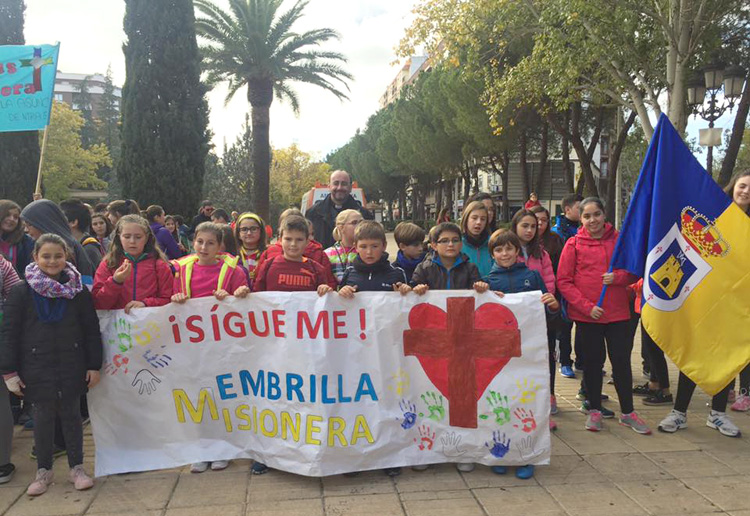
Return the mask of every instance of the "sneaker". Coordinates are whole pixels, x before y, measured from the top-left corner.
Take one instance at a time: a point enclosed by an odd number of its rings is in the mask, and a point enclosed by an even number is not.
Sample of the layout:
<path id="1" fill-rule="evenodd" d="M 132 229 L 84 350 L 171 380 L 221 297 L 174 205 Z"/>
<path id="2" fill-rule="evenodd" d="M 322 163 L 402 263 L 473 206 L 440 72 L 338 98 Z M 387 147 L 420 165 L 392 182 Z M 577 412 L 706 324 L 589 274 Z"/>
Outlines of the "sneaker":
<path id="1" fill-rule="evenodd" d="M 747 412 L 750 408 L 750 396 L 746 395 L 740 395 L 736 400 L 731 406 L 731 410 L 741 412 Z"/>
<path id="2" fill-rule="evenodd" d="M 527 465 L 521 466 L 516 468 L 515 476 L 520 479 L 529 479 L 533 477 L 534 473 L 534 465 Z"/>
<path id="3" fill-rule="evenodd" d="M 738 427 L 730 419 L 725 412 L 719 412 L 711 410 L 708 417 L 706 424 L 708 427 L 716 429 L 723 435 L 731 437 L 740 437 L 741 433 Z"/>
<path id="4" fill-rule="evenodd" d="M 13 474 L 15 470 L 15 466 L 11 463 L 5 464 L 7 465 L 0 466 L 0 484 L 4 484 L 9 482 L 12 478 Z"/>
<path id="5" fill-rule="evenodd" d="M 659 405 L 666 405 L 664 404 L 673 405 L 673 398 L 672 394 L 664 394 L 662 390 L 658 390 L 653 394 L 644 398 L 643 400 L 643 404 L 652 406 Z"/>
<path id="6" fill-rule="evenodd" d="M 580 401 L 584 401 L 588 398 L 587 397 L 586 393 L 581 389 L 577 392 L 576 398 Z M 609 400 L 609 396 L 606 394 L 602 393 L 601 396 L 601 401 L 605 401 Z"/>
<path id="7" fill-rule="evenodd" d="M 456 466 L 457 470 L 463 472 L 470 472 L 474 470 L 475 468 L 475 464 L 473 463 L 457 463 Z"/>
<path id="8" fill-rule="evenodd" d="M 50 484 L 51 486 L 53 479 L 53 471 L 41 468 L 37 470 L 35 479 L 29 486 L 27 489 L 27 494 L 31 496 L 37 496 L 46 492 Z"/>
<path id="9" fill-rule="evenodd" d="M 73 467 L 70 471 L 69 478 L 70 482 L 74 484 L 75 489 L 79 491 L 89 489 L 94 486 L 94 482 L 88 475 L 85 471 L 82 464 Z"/>
<path id="10" fill-rule="evenodd" d="M 210 464 L 210 462 L 196 462 L 198 463 L 193 463 L 190 468 L 190 472 L 193 473 L 201 473 L 205 472 L 208 468 Z"/>
<path id="11" fill-rule="evenodd" d="M 34 428 L 34 423 L 33 419 L 30 418 L 24 422 L 23 425 L 23 430 L 27 431 L 35 429 Z"/>
<path id="12" fill-rule="evenodd" d="M 212 471 L 218 471 L 223 470 L 227 468 L 229 464 L 229 461 L 225 460 L 221 460 L 223 461 L 215 461 L 211 462 L 210 466 Z"/>
<path id="13" fill-rule="evenodd" d="M 252 466 L 251 469 L 252 474 L 257 475 L 261 475 L 266 473 L 270 471 L 270 470 L 265 464 L 255 461 Z"/>
<path id="14" fill-rule="evenodd" d="M 413 466 L 410 468 L 414 471 L 418 471 L 419 472 L 424 471 L 428 469 L 429 465 L 415 465 L 417 466 Z"/>
<path id="15" fill-rule="evenodd" d="M 645 384 L 639 385 L 633 387 L 633 394 L 640 396 L 650 396 L 657 392 L 649 388 L 649 384 L 647 381 Z"/>
<path id="16" fill-rule="evenodd" d="M 562 365 L 560 368 L 560 375 L 566 378 L 576 378 L 576 374 L 575 373 L 570 365 Z"/>
<path id="17" fill-rule="evenodd" d="M 53 451 L 53 459 L 55 459 L 63 456 L 67 453 L 66 449 L 60 447 L 55 444 Z M 35 447 L 36 446 L 32 446 L 32 449 L 29 456 L 32 460 L 36 460 L 37 458 Z"/>
<path id="18" fill-rule="evenodd" d="M 658 431 L 669 433 L 674 433 L 678 430 L 687 428 L 687 420 L 686 413 L 681 412 L 673 409 L 658 425 Z"/>
<path id="19" fill-rule="evenodd" d="M 555 416 L 558 412 L 558 408 L 556 399 L 555 395 L 551 395 L 550 398 L 550 414 Z"/>
<path id="20" fill-rule="evenodd" d="M 550 419 L 549 422 L 549 427 L 550 431 L 556 431 L 558 427 L 556 422 L 554 420 Z"/>
<path id="21" fill-rule="evenodd" d="M 490 468 L 492 472 L 499 475 L 503 475 L 507 473 L 507 467 L 505 466 L 491 466 Z"/>
<path id="22" fill-rule="evenodd" d="M 599 411 L 600 411 L 603 419 L 613 419 L 615 415 L 614 412 L 602 406 Z M 579 410 L 583 413 L 588 414 L 590 410 L 590 406 L 588 401 L 584 401 L 581 406 Z"/>
<path id="23" fill-rule="evenodd" d="M 402 471 L 402 467 L 395 467 L 393 468 L 386 468 L 383 470 L 386 475 L 390 477 L 395 477 L 401 475 Z"/>
<path id="24" fill-rule="evenodd" d="M 602 430 L 602 413 L 597 410 L 590 410 L 588 413 L 587 419 L 585 423 L 585 429 L 594 432 L 598 432 Z"/>
<path id="25" fill-rule="evenodd" d="M 624 426 L 628 426 L 637 433 L 645 435 L 650 435 L 651 431 L 643 419 L 634 411 L 629 414 L 622 414 L 619 419 L 619 423 Z"/>
<path id="26" fill-rule="evenodd" d="M 583 365 L 580 363 L 576 362 L 575 364 L 574 362 L 574 367 L 575 371 L 582 372 L 583 372 Z"/>

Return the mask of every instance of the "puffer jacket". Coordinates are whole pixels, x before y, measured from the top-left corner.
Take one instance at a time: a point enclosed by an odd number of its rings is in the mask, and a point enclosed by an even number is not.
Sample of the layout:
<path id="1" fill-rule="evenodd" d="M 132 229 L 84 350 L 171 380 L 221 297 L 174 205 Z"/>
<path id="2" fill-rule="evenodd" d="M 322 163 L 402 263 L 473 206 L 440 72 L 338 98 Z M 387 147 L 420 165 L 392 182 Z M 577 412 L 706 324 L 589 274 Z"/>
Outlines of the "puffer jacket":
<path id="1" fill-rule="evenodd" d="M 475 282 L 482 281 L 478 267 L 473 263 L 469 261 L 469 257 L 465 253 L 460 253 L 452 267 L 448 270 L 442 263 L 436 252 L 431 255 L 429 255 L 416 267 L 410 283 L 413 287 L 420 284 L 426 284 L 431 290 L 451 290 L 472 289 Z"/>
<path id="2" fill-rule="evenodd" d="M 518 262 L 509 267 L 503 267 L 496 264 L 493 267 L 489 275 L 483 279 L 489 284 L 491 291 L 500 291 L 504 293 L 513 293 L 528 292 L 538 290 L 544 293 L 548 292 L 546 288 L 545 283 L 538 271 L 528 268 L 526 264 L 522 262 Z"/>
<path id="3" fill-rule="evenodd" d="M 538 258 L 527 254 L 524 248 L 521 253 L 519 253 L 518 261 L 526 264 L 528 268 L 539 273 L 546 287 L 546 291 L 554 295 L 556 293 L 555 276 L 551 259 L 546 250 L 542 250 L 542 257 Z"/>
<path id="4" fill-rule="evenodd" d="M 92 292 L 96 309 L 122 309 L 131 301 L 141 301 L 148 307 L 162 306 L 169 303 L 173 292 L 173 276 L 171 266 L 164 260 L 150 256 L 137 262 L 130 260 L 132 264 L 131 277 L 119 285 L 113 278 L 114 273 L 127 257 L 121 261 L 116 268 L 108 268 L 106 261 L 102 261 L 97 269 Z"/>
<path id="5" fill-rule="evenodd" d="M 590 312 L 597 303 L 603 287 L 602 275 L 606 273 L 613 254 L 618 235 L 617 231 L 607 223 L 602 238 L 593 239 L 584 227 L 580 228 L 577 235 L 567 241 L 563 250 L 558 267 L 557 284 L 559 291 L 568 303 L 567 312 L 569 318 L 577 322 L 597 323 L 602 324 L 629 320 L 631 316 L 629 306 L 628 286 L 638 279 L 626 271 L 617 269 L 613 271 L 615 276 L 613 284 L 609 285 L 602 306 L 604 312 L 598 321 L 590 318 Z"/>
<path id="6" fill-rule="evenodd" d="M 87 391 L 86 370 L 100 370 L 102 364 L 102 343 L 98 319 L 90 292 L 85 288 L 67 303 L 65 314 L 60 322 L 48 323 L 40 321 L 37 316 L 31 288 L 24 282 L 13 287 L 5 303 L 0 352 L 0 373 L 7 374 L 17 372 L 26 386 L 24 390 L 24 400 L 29 403 L 81 396 Z"/>
<path id="7" fill-rule="evenodd" d="M 353 264 L 347 268 L 345 272 L 339 287 L 348 286 L 356 286 L 358 292 L 373 291 L 393 291 L 393 285 L 400 283 L 407 284 L 406 274 L 401 268 L 393 266 L 388 260 L 388 254 L 384 252 L 381 258 L 377 263 L 369 265 L 364 263 L 359 256 L 356 257 Z"/>

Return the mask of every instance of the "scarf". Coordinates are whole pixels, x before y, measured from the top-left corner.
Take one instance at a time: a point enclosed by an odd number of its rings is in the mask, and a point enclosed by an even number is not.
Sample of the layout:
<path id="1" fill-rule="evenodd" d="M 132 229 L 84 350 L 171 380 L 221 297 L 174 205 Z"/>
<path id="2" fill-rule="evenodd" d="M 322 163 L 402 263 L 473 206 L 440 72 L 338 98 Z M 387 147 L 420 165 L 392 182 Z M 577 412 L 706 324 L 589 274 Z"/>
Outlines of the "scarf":
<path id="1" fill-rule="evenodd" d="M 240 246 L 239 253 L 242 264 L 249 273 L 250 277 L 254 279 L 258 262 L 262 252 L 258 249 L 247 251 L 244 247 Z"/>
<path id="2" fill-rule="evenodd" d="M 83 288 L 80 273 L 68 262 L 60 277 L 60 281 L 53 279 L 40 270 L 37 264 L 32 262 L 25 270 L 27 283 L 32 290 L 34 306 L 39 320 L 45 323 L 52 323 L 59 322 L 65 315 L 68 300 L 73 299 Z"/>
<path id="3" fill-rule="evenodd" d="M 488 239 L 485 233 L 480 234 L 479 238 L 473 237 L 470 233 L 466 232 L 464 235 L 464 237 L 469 244 L 474 247 L 478 248 L 482 247 L 487 244 Z"/>
<path id="4" fill-rule="evenodd" d="M 398 250 L 396 261 L 400 267 L 406 270 L 414 270 L 425 258 L 426 254 L 424 252 L 418 259 L 410 259 L 403 255 L 402 251 Z"/>

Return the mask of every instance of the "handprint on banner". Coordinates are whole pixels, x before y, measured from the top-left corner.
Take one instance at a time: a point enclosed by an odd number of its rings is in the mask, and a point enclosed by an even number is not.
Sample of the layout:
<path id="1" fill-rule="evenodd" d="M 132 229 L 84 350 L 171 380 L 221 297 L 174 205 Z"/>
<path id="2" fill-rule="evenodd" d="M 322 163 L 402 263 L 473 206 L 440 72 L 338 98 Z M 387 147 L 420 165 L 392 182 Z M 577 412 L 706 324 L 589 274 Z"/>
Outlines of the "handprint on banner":
<path id="1" fill-rule="evenodd" d="M 388 387 L 389 390 L 395 392 L 399 396 L 403 396 L 409 388 L 410 383 L 410 379 L 408 373 L 400 367 L 396 374 L 391 375 Z"/>
<path id="2" fill-rule="evenodd" d="M 105 374 L 114 375 L 120 372 L 127 375 L 128 371 L 129 358 L 119 354 L 115 354 L 111 362 L 107 361 L 104 364 L 104 370 Z"/>
<path id="3" fill-rule="evenodd" d="M 495 391 L 489 391 L 488 395 L 484 398 L 489 403 L 489 407 L 492 412 L 491 414 L 483 414 L 478 417 L 481 419 L 486 420 L 494 416 L 495 423 L 501 426 L 511 421 L 511 414 L 508 396 L 502 395 Z"/>
<path id="4" fill-rule="evenodd" d="M 137 326 L 134 331 L 138 332 L 135 335 L 135 339 L 138 345 L 143 346 L 147 345 L 155 338 L 160 338 L 160 331 L 158 326 L 153 322 L 149 322 L 146 326 L 148 327 L 142 331 Z"/>
<path id="5" fill-rule="evenodd" d="M 414 438 L 414 442 L 417 443 L 419 450 L 423 451 L 426 450 L 431 450 L 434 444 L 436 433 L 432 431 L 430 427 L 425 425 L 421 425 L 418 430 L 419 430 L 419 438 Z"/>
<path id="6" fill-rule="evenodd" d="M 450 432 L 442 435 L 441 438 L 441 442 L 443 446 L 443 455 L 450 458 L 454 458 L 459 457 L 467 452 L 458 448 L 463 437 L 455 432 Z"/>
<path id="7" fill-rule="evenodd" d="M 141 369 L 136 375 L 131 385 L 135 388 L 139 389 L 139 395 L 143 394 L 145 390 L 148 395 L 155 391 L 158 383 L 161 383 L 161 380 L 155 376 L 152 372 L 146 369 Z"/>
<path id="8" fill-rule="evenodd" d="M 114 327 L 115 331 L 116 339 L 111 339 L 107 342 L 110 344 L 117 344 L 119 350 L 124 353 L 133 347 L 133 340 L 131 336 L 131 332 L 132 328 L 129 322 L 125 318 L 118 317 L 115 321 Z"/>
<path id="9" fill-rule="evenodd" d="M 521 459 L 525 461 L 530 460 L 538 455 L 534 448 L 534 444 L 535 440 L 530 436 L 528 436 L 522 439 L 521 439 L 517 446 Z"/>
<path id="10" fill-rule="evenodd" d="M 141 356 L 153 367 L 156 368 L 160 368 L 167 367 L 173 359 L 168 355 L 164 354 L 154 353 L 149 349 Z"/>
<path id="11" fill-rule="evenodd" d="M 426 416 L 430 419 L 437 422 L 442 421 L 445 417 L 444 399 L 442 395 L 437 396 L 437 393 L 430 391 L 421 395 L 421 398 L 430 413 Z M 420 417 L 424 417 L 424 413 L 420 413 Z"/>
<path id="12" fill-rule="evenodd" d="M 412 428 L 416 423 L 416 406 L 411 402 L 407 400 L 402 400 L 399 404 L 400 409 L 403 413 L 403 420 L 401 423 L 401 427 L 405 430 Z M 397 418 L 398 421 L 401 418 Z"/>
<path id="13" fill-rule="evenodd" d="M 517 400 L 524 404 L 531 403 L 535 401 L 537 392 L 541 387 L 541 385 L 537 384 L 532 380 L 524 379 L 522 384 L 520 380 L 516 380 L 516 384 L 519 390 L 519 395 L 513 397 L 514 400 Z"/>
<path id="14" fill-rule="evenodd" d="M 506 437 L 505 432 L 501 436 L 499 431 L 494 431 L 492 435 L 493 439 L 491 443 L 489 442 L 485 442 L 485 445 L 489 450 L 492 455 L 497 458 L 501 458 L 506 455 L 510 448 L 511 439 Z"/>
<path id="15" fill-rule="evenodd" d="M 520 408 L 514 411 L 514 415 L 517 419 L 519 423 L 514 423 L 513 427 L 519 429 L 526 433 L 530 433 L 534 431 L 537 426 L 533 411 Z"/>

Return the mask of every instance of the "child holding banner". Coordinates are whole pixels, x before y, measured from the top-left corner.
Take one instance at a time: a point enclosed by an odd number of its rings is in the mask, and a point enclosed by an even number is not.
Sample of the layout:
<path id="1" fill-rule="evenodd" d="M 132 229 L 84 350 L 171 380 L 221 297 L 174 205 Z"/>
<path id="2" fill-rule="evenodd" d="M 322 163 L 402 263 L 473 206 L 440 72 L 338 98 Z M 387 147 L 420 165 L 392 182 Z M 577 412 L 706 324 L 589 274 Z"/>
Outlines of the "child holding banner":
<path id="1" fill-rule="evenodd" d="M 79 398 L 99 382 L 99 370 L 102 364 L 102 344 L 98 320 L 91 295 L 82 282 L 81 275 L 67 259 L 70 253 L 66 242 L 58 235 L 44 234 L 37 238 L 33 256 L 35 261 L 26 268 L 26 282 L 14 286 L 5 305 L 5 316 L 2 332 L 3 345 L 0 349 L 0 368 L 8 390 L 24 397 L 32 406 L 34 422 L 34 439 L 38 469 L 35 480 L 28 487 L 27 494 L 34 496 L 44 494 L 53 479 L 52 465 L 56 415 L 58 417 L 65 440 L 70 471 L 69 478 L 77 490 L 90 489 L 94 483 L 83 468 L 83 431 Z"/>
<path id="2" fill-rule="evenodd" d="M 358 210 L 351 209 L 347 209 L 342 211 L 337 215 L 333 232 L 333 237 L 336 243 L 324 251 L 330 262 L 332 272 L 338 283 L 340 283 L 348 267 L 352 265 L 357 255 L 354 241 L 355 237 L 355 230 L 357 226 L 364 219 Z"/>
<path id="3" fill-rule="evenodd" d="M 445 222 L 434 227 L 430 233 L 430 245 L 435 252 L 417 266 L 412 277 L 413 291 L 419 295 L 426 293 L 429 289 L 442 290 L 466 290 L 473 289 L 480 293 L 485 292 L 489 289 L 489 285 L 481 280 L 479 269 L 476 264 L 472 263 L 467 255 L 461 252 L 462 244 L 461 231 L 457 225 L 450 222 Z M 475 467 L 474 463 L 458 463 L 456 466 L 459 471 L 468 472 L 472 471 Z M 427 469 L 427 466 L 415 466 L 411 469 L 419 471 Z M 484 206 L 481 202 L 477 200 L 476 204 Z"/>
<path id="4" fill-rule="evenodd" d="M 582 225 L 577 234 L 566 242 L 558 267 L 558 287 L 568 304 L 568 315 L 576 324 L 582 360 L 584 365 L 584 379 L 589 407 L 585 428 L 590 431 L 599 432 L 602 428 L 601 395 L 602 385 L 601 371 L 608 352 L 613 371 L 613 377 L 622 413 L 618 422 L 641 434 L 650 434 L 651 430 L 633 409 L 632 376 L 630 357 L 633 343 L 629 327 L 630 313 L 627 286 L 638 279 L 626 271 L 618 269 L 611 272 L 607 272 L 619 233 L 605 219 L 604 205 L 598 197 L 588 197 L 580 203 Z M 609 285 L 601 307 L 597 305 L 603 285 Z"/>
<path id="5" fill-rule="evenodd" d="M 239 216 L 235 225 L 234 233 L 238 248 L 241 263 L 247 271 L 251 280 L 255 278 L 256 269 L 261 255 L 265 250 L 267 246 L 266 239 L 266 235 L 264 230 L 265 224 L 259 216 L 250 212 L 245 212 Z"/>
<path id="6" fill-rule="evenodd" d="M 125 215 L 118 222 L 112 237 L 110 248 L 97 269 L 92 292 L 96 308 L 109 310 L 124 309 L 128 314 L 132 308 L 163 306 L 170 302 L 174 281 L 171 269 L 164 255 L 158 247 L 155 237 L 147 221 L 138 215 Z"/>
<path id="7" fill-rule="evenodd" d="M 407 280 L 411 282 L 416 267 L 424 260 L 426 255 L 424 246 L 425 232 L 423 228 L 411 222 L 401 222 L 394 228 L 394 237 L 399 249 L 394 265 L 403 269 L 406 274 Z"/>

